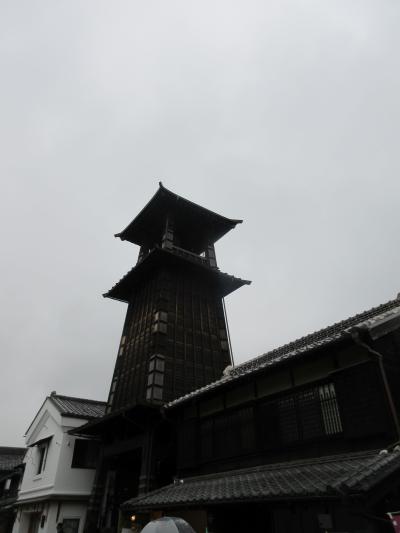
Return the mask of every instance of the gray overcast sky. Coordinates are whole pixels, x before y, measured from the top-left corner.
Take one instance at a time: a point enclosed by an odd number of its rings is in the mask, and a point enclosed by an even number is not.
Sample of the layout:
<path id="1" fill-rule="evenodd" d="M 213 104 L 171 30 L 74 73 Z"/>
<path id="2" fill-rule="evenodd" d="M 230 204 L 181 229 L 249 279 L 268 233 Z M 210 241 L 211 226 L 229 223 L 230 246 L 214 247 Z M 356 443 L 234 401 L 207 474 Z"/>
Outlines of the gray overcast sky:
<path id="1" fill-rule="evenodd" d="M 3 0 L 0 7 L 0 115 L 1 177 L 0 348 L 1 366 L 0 409 L 1 445 L 21 445 L 23 433 L 49 391 L 106 400 L 125 311 L 124 304 L 102 299 L 102 295 L 136 262 L 137 247 L 113 238 L 114 233 L 124 228 L 156 191 L 159 177 L 172 190 L 228 217 L 243 218 L 245 222 L 216 245 L 221 269 L 254 281 L 226 299 L 236 361 L 240 362 L 331 323 L 395 297 L 400 290 L 399 265 L 399 84 L 400 4 L 393 0 L 225 0 L 111 1 Z"/>

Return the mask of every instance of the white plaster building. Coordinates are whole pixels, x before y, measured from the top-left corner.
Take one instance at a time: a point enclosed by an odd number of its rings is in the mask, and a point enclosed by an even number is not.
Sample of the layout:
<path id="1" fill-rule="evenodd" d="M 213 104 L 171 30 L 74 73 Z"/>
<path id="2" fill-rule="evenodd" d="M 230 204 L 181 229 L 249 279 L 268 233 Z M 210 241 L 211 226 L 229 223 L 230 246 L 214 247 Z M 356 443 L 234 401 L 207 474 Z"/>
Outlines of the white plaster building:
<path id="1" fill-rule="evenodd" d="M 24 460 L 25 470 L 17 501 L 17 517 L 14 524 L 13 533 L 57 533 L 57 524 L 63 524 L 63 533 L 83 533 L 86 511 L 94 479 L 97 456 L 97 442 L 71 436 L 68 431 L 104 414 L 105 403 L 101 402 L 58 395 L 54 391 L 44 402 L 25 434 L 27 450 Z"/>

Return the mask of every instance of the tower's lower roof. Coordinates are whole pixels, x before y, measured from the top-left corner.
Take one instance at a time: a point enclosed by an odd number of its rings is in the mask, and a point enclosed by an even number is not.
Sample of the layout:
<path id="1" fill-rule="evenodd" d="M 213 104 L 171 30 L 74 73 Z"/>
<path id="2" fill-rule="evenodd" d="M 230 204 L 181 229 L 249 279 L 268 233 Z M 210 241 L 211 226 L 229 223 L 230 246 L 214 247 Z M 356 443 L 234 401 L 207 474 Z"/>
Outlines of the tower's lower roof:
<path id="1" fill-rule="evenodd" d="M 133 268 L 103 296 L 113 299 L 128 303 L 136 286 L 148 278 L 149 274 L 161 266 L 183 266 L 188 269 L 196 271 L 215 285 L 220 296 L 224 297 L 245 284 L 250 284 L 250 281 L 241 279 L 219 271 L 196 261 L 196 258 L 184 257 L 176 254 L 165 249 L 155 248 L 139 263 Z"/>

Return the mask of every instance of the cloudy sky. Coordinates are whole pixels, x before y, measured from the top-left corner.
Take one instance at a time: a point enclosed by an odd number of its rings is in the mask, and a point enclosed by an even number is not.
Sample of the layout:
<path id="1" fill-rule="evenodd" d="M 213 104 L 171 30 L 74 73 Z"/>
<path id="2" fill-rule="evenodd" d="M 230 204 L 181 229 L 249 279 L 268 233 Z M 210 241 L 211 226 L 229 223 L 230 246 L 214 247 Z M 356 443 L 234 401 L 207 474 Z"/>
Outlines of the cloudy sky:
<path id="1" fill-rule="evenodd" d="M 45 396 L 55 389 L 59 393 L 106 400 L 126 305 L 100 297 L 136 262 L 137 248 L 112 236 L 125 227 L 156 191 L 159 178 L 172 190 L 228 217 L 244 219 L 244 223 L 217 244 L 220 269 L 254 281 L 226 299 L 235 356 L 238 363 L 300 336 L 395 297 L 400 290 L 399 207 L 400 34 L 399 29 L 400 4 L 393 0 L 230 0 L 62 1 L 2 0 L 0 10 L 0 64 L 1 68 L 0 129 L 0 238 L 0 346 L 1 368 L 0 405 L 1 445 L 22 445 L 22 436 Z"/>

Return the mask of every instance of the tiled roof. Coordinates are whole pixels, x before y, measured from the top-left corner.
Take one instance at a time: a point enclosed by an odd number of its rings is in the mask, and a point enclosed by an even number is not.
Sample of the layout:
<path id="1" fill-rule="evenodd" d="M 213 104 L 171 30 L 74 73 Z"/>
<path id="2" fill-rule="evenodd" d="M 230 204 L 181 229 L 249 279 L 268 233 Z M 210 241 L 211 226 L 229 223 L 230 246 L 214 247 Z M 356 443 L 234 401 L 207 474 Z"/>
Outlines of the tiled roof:
<path id="1" fill-rule="evenodd" d="M 206 242 L 215 242 L 243 220 L 230 219 L 209 210 L 176 194 L 165 187 L 159 181 L 159 188 L 152 198 L 128 226 L 121 232 L 116 234 L 115 236 L 139 245 L 147 245 L 150 239 L 164 227 L 166 217 L 168 213 L 173 213 L 174 223 L 187 231 L 195 227 L 196 231 L 190 233 L 192 247 L 197 248 L 202 248 Z M 197 252 L 204 251 L 201 249 Z"/>
<path id="2" fill-rule="evenodd" d="M 283 500 L 298 498 L 342 497 L 344 495 L 353 495 L 365 493 L 393 473 L 400 470 L 400 452 L 383 453 L 373 452 L 356 453 L 275 464 L 185 479 L 124 503 L 123 507 L 134 510 L 207 504 L 252 500 L 252 501 Z"/>
<path id="3" fill-rule="evenodd" d="M 63 416 L 91 419 L 102 417 L 105 414 L 106 402 L 92 400 L 59 395 L 52 393 L 50 399 Z"/>
<path id="4" fill-rule="evenodd" d="M 12 469 L 21 464 L 26 451 L 25 448 L 9 447 L 0 447 L 0 472 L 4 472 L 14 470 Z"/>
<path id="5" fill-rule="evenodd" d="M 188 263 L 197 269 L 208 275 L 212 281 L 218 285 L 221 295 L 226 296 L 243 285 L 252 283 L 251 281 L 236 277 L 211 267 L 202 261 L 200 257 L 178 248 L 174 247 L 172 251 L 156 246 L 137 264 L 132 268 L 107 292 L 102 295 L 105 297 L 118 300 L 128 302 L 131 296 L 134 285 L 141 283 L 145 276 L 147 276 L 148 269 L 152 269 L 161 261 L 170 265 L 174 266 L 178 263 Z"/>
<path id="6" fill-rule="evenodd" d="M 395 299 L 346 319 L 342 321 L 298 339 L 294 341 L 234 367 L 225 375 L 220 379 L 192 392 L 173 401 L 167 404 L 166 408 L 174 406 L 194 397 L 216 388 L 226 383 L 259 370 L 296 357 L 304 353 L 342 339 L 348 334 L 348 330 L 355 327 L 372 327 L 377 324 L 400 312 L 400 299 Z"/>

